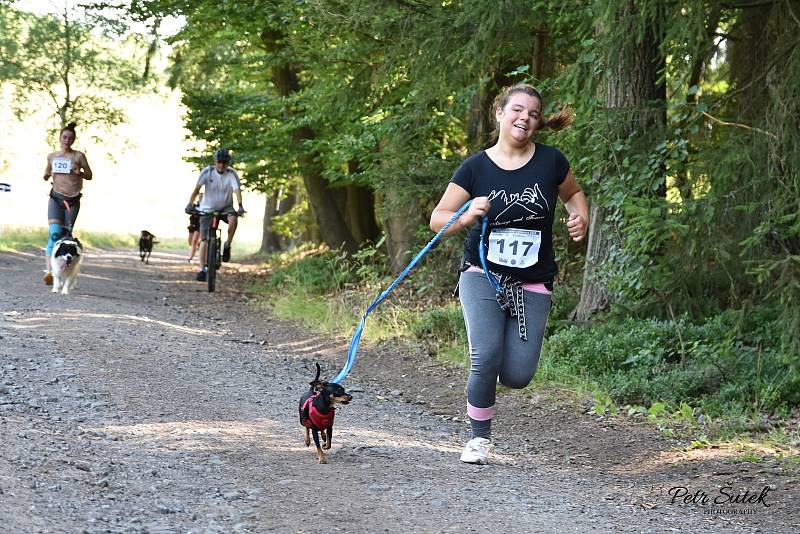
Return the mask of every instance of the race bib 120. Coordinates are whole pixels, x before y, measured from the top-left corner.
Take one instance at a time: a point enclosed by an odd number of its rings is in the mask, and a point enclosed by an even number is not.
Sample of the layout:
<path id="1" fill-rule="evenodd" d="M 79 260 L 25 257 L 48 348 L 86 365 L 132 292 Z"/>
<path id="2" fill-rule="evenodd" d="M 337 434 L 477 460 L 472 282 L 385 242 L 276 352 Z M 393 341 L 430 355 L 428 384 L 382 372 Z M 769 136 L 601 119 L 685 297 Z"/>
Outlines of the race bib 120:
<path id="1" fill-rule="evenodd" d="M 487 259 L 496 264 L 519 268 L 526 268 L 532 266 L 538 262 L 538 256 L 541 243 L 541 231 L 535 230 L 509 229 L 496 229 L 492 230 L 489 237 L 488 254 Z"/>
<path id="2" fill-rule="evenodd" d="M 65 174 L 71 174 L 71 169 L 72 163 L 70 159 L 66 158 L 53 158 L 51 165 L 52 173 Z"/>

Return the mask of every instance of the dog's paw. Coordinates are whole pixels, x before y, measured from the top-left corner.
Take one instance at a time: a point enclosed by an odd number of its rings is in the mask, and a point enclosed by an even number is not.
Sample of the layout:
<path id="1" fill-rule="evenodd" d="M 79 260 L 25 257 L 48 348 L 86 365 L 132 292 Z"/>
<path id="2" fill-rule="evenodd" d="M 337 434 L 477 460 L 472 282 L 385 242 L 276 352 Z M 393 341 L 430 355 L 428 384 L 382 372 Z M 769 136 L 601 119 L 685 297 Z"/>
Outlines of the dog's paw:
<path id="1" fill-rule="evenodd" d="M 320 456 L 319 460 L 319 464 L 327 464 L 327 458 L 323 455 L 324 456 Z"/>
<path id="2" fill-rule="evenodd" d="M 308 438 L 307 437 L 304 441 L 306 447 L 309 447 L 310 445 L 310 439 Z"/>

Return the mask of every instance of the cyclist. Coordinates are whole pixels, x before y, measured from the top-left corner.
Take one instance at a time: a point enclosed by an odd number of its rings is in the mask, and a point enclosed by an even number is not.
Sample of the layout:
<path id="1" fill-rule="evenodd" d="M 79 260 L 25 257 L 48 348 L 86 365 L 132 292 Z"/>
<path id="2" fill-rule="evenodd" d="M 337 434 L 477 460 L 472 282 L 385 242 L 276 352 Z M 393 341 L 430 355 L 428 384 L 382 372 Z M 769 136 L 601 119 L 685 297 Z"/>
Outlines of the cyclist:
<path id="1" fill-rule="evenodd" d="M 190 254 L 188 260 L 190 263 L 195 255 L 200 243 L 200 235 L 199 216 L 196 212 L 189 215 L 188 236 L 188 242 L 190 249 Z M 199 203 L 202 199 L 202 193 L 200 193 L 197 202 L 193 206 L 195 210 L 199 208 Z"/>
<path id="2" fill-rule="evenodd" d="M 222 260 L 228 262 L 230 258 L 232 241 L 237 228 L 238 216 L 242 216 L 245 212 L 242 203 L 240 180 L 235 170 L 229 167 L 231 160 L 230 152 L 223 148 L 216 151 L 214 158 L 215 162 L 213 166 L 208 166 L 201 171 L 196 185 L 191 194 L 185 210 L 189 214 L 195 211 L 194 202 L 203 187 L 204 193 L 198 209 L 202 212 L 223 211 L 222 220 L 227 222 L 228 226 L 227 239 L 224 244 L 223 249 Z M 207 234 L 211 219 L 211 215 L 200 216 L 200 252 L 201 268 L 195 277 L 199 281 L 205 281 L 207 268 L 205 255 L 207 246 Z M 239 207 L 236 211 L 233 207 L 233 198 L 234 194 Z"/>
<path id="3" fill-rule="evenodd" d="M 51 268 L 51 255 L 54 244 L 61 238 L 64 231 L 69 233 L 74 226 L 80 207 L 81 192 L 84 180 L 91 180 L 93 175 L 85 154 L 72 148 L 74 142 L 76 138 L 75 121 L 61 129 L 59 136 L 60 150 L 47 155 L 47 164 L 42 178 L 47 182 L 52 176 L 52 188 L 49 195 L 48 208 L 49 238 L 46 248 L 46 268 L 44 279 L 45 285 L 52 285 L 53 279 Z"/>

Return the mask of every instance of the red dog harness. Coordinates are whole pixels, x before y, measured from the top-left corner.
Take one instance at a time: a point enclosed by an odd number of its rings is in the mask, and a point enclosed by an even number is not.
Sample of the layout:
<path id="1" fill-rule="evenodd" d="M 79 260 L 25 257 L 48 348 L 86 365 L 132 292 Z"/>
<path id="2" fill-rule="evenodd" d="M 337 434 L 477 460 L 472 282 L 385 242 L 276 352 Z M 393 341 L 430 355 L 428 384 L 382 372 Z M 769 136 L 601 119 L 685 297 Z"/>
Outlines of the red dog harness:
<path id="1" fill-rule="evenodd" d="M 320 394 L 320 392 L 316 392 L 313 396 L 309 397 L 303 404 L 303 411 L 308 410 L 308 418 L 304 419 L 303 425 L 308 428 L 316 427 L 318 429 L 325 429 L 329 427 L 333 424 L 335 414 L 335 410 L 332 406 L 328 413 L 322 413 L 314 406 L 313 402 Z"/>

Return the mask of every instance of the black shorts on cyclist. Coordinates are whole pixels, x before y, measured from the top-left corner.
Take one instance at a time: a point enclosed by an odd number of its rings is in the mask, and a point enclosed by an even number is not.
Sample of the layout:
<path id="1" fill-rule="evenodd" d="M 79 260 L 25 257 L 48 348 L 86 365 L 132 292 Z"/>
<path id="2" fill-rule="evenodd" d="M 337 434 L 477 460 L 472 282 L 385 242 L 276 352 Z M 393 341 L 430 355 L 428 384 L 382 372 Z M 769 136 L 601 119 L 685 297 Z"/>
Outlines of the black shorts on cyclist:
<path id="1" fill-rule="evenodd" d="M 199 218 L 199 222 L 200 236 L 201 240 L 205 241 L 207 237 L 208 229 L 211 223 L 212 215 L 201 215 Z M 237 215 L 232 205 L 227 207 L 222 210 L 219 218 L 221 222 L 228 223 L 228 215 Z"/>

